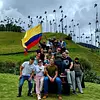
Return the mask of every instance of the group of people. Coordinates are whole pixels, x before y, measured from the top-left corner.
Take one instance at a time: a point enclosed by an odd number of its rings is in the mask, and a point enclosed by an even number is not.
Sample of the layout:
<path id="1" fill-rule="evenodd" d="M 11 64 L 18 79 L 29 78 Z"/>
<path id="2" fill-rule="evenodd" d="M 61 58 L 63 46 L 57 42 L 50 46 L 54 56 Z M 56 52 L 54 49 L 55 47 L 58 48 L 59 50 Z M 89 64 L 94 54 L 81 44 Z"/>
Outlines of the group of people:
<path id="1" fill-rule="evenodd" d="M 29 61 L 25 61 L 20 67 L 19 85 L 18 90 L 18 97 L 21 97 L 22 87 L 25 80 L 29 81 L 28 82 L 28 96 L 30 96 L 32 95 L 32 91 L 33 83 L 32 81 L 34 81 L 36 85 L 35 86 L 36 93 L 37 95 L 37 99 L 40 100 L 41 100 L 41 92 L 45 92 L 44 93 L 43 99 L 46 99 L 48 96 L 49 83 L 56 83 L 57 86 L 58 100 L 62 100 L 62 95 L 61 97 L 62 91 L 62 86 L 65 81 L 66 84 L 66 80 L 64 80 L 64 76 L 65 77 L 67 78 L 67 82 L 70 87 L 73 91 L 73 94 L 76 94 L 76 86 L 78 87 L 79 91 L 79 92 L 83 94 L 82 86 L 81 85 L 83 74 L 83 69 L 79 61 L 79 58 L 75 58 L 74 62 L 69 55 L 69 51 L 66 48 L 66 42 L 62 40 L 59 41 L 55 38 L 47 40 L 47 43 L 43 41 L 42 44 L 40 41 L 39 44 L 39 50 L 37 50 L 36 55 L 35 57 L 30 57 L 30 59 Z"/>

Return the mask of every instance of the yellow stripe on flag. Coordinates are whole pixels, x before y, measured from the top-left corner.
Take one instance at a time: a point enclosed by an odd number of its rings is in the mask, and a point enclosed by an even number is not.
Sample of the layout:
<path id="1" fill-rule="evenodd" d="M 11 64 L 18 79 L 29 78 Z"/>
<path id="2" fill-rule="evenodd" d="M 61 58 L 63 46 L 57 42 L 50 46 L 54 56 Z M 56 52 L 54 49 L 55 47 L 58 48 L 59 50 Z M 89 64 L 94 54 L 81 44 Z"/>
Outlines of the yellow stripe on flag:
<path id="1" fill-rule="evenodd" d="M 22 40 L 22 44 L 24 48 L 26 48 L 25 43 L 32 37 L 38 34 L 42 33 L 42 27 L 40 23 L 39 25 L 35 26 L 35 27 L 30 29 L 27 31 L 26 32 L 26 33 L 23 39 Z"/>

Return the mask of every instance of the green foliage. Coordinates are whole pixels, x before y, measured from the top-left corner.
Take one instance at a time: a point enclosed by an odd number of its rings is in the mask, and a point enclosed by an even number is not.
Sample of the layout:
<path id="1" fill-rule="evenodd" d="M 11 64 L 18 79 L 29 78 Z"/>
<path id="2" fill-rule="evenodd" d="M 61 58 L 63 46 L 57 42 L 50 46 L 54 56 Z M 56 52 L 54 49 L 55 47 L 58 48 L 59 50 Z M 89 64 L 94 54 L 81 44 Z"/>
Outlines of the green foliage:
<path id="1" fill-rule="evenodd" d="M 7 61 L 5 62 L 1 62 L 0 60 L 0 73 L 14 73 L 15 63 Z"/>
<path id="2" fill-rule="evenodd" d="M 91 70 L 92 66 L 90 62 L 86 59 L 84 58 L 80 58 L 80 62 L 82 66 L 84 71 Z"/>
<path id="3" fill-rule="evenodd" d="M 94 71 L 90 70 L 86 70 L 88 71 L 85 71 L 84 75 L 85 73 L 85 77 L 84 77 L 86 82 L 91 82 L 95 83 L 100 84 L 100 76 L 97 76 L 97 75 Z"/>
<path id="4" fill-rule="evenodd" d="M 23 30 L 21 26 L 17 26 L 16 24 L 9 23 L 5 25 L 3 24 L 0 25 L 0 31 L 9 31 L 18 32 L 22 32 Z"/>
<path id="5" fill-rule="evenodd" d="M 92 66 L 90 62 L 89 60 L 88 62 L 88 60 L 84 58 L 80 58 L 80 62 L 83 68 L 84 76 L 85 82 L 90 82 L 100 84 L 100 77 L 99 75 L 98 77 L 96 72 L 92 70 Z"/>

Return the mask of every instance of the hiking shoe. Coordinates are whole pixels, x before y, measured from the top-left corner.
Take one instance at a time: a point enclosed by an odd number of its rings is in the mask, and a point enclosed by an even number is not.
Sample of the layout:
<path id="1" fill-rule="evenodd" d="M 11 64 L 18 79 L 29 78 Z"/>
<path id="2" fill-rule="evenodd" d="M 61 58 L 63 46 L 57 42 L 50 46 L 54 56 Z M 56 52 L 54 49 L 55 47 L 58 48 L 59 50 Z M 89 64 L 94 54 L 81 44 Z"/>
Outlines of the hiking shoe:
<path id="1" fill-rule="evenodd" d="M 30 93 L 29 93 L 26 95 L 32 97 L 34 96 Z"/>
<path id="2" fill-rule="evenodd" d="M 62 100 L 62 97 L 60 96 L 58 96 L 58 100 Z"/>
<path id="3" fill-rule="evenodd" d="M 73 91 L 73 94 L 77 94 L 76 91 Z"/>
<path id="4" fill-rule="evenodd" d="M 41 96 L 39 95 L 37 95 L 37 99 L 40 100 L 41 100 Z"/>
<path id="5" fill-rule="evenodd" d="M 79 93 L 83 94 L 83 90 L 82 92 Z"/>
<path id="6" fill-rule="evenodd" d="M 48 96 L 48 94 L 45 94 L 43 97 L 43 99 L 46 99 Z"/>

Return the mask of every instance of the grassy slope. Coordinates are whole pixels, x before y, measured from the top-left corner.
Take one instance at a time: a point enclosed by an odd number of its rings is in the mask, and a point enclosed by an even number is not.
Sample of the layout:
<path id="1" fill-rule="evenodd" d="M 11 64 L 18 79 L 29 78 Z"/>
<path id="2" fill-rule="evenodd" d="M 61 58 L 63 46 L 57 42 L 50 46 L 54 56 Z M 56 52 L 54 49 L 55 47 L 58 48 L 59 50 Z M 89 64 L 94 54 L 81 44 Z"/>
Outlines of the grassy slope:
<path id="1" fill-rule="evenodd" d="M 18 52 L 22 52 L 23 50 L 22 43 L 21 45 L 21 40 L 24 36 L 24 33 L 12 32 L 0 32 L 0 47 L 3 47 L 1 48 L 0 49 L 0 54 L 9 53 Z"/>
<path id="2" fill-rule="evenodd" d="M 0 100 L 29 100 L 27 99 L 31 100 L 35 99 L 34 100 L 36 99 L 35 93 L 33 96 L 35 97 L 27 97 L 27 83 L 26 81 L 23 87 L 23 91 L 22 94 L 23 94 L 21 98 L 17 98 L 16 95 L 17 97 L 18 83 L 18 76 L 7 74 L 0 74 Z M 63 100 L 100 100 L 100 92 L 99 94 L 100 89 L 100 85 L 98 84 L 90 83 L 86 83 L 86 88 L 84 90 L 84 94 L 79 94 L 79 93 L 76 95 L 67 96 L 63 95 Z M 56 94 L 50 94 L 48 98 L 45 100 L 57 100 L 57 98 Z"/>
<path id="3" fill-rule="evenodd" d="M 0 54 L 15 52 L 22 52 L 23 50 L 23 48 L 21 44 L 21 39 L 23 38 L 24 34 L 24 33 L 8 32 L 0 32 Z M 91 63 L 93 67 L 92 66 L 93 70 L 95 70 L 100 76 L 100 55 L 96 55 L 95 53 L 90 52 L 90 50 L 84 47 L 80 46 L 76 44 L 71 41 L 67 41 L 67 46 L 70 52 L 70 56 L 74 59 L 76 56 L 79 57 L 88 59 Z M 0 56 L 0 61 L 5 60 L 3 61 L 7 60 L 10 60 L 16 62 L 26 58 L 30 56 L 31 55 L 33 55 L 33 53 L 31 53 L 27 56 L 22 55 L 24 54 L 13 55 L 5 56 Z M 48 38 L 56 36 L 57 39 L 60 39 L 65 37 L 65 35 L 52 33 L 47 33 L 43 34 L 43 39 L 41 40 L 46 40 L 45 37 L 46 36 Z M 36 47 L 34 47 L 30 50 L 36 49 Z"/>

